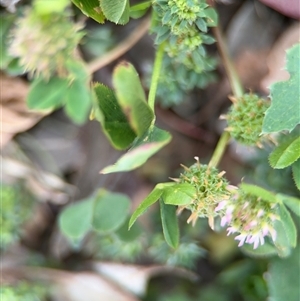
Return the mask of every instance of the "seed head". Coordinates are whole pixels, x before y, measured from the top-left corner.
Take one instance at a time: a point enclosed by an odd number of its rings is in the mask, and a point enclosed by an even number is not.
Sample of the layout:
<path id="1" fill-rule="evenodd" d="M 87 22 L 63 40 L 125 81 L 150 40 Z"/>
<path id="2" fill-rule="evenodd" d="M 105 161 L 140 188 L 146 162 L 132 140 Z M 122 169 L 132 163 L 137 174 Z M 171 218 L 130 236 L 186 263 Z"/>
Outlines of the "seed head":
<path id="1" fill-rule="evenodd" d="M 250 93 L 251 94 L 246 94 L 239 98 L 230 97 L 230 99 L 233 103 L 228 113 L 225 117 L 228 123 L 227 131 L 229 131 L 232 137 L 242 144 L 249 145 L 255 145 L 262 146 L 261 141 L 266 138 L 260 136 L 262 130 L 262 126 L 265 112 L 269 106 L 269 102 L 265 100 L 254 94 Z"/>
<path id="2" fill-rule="evenodd" d="M 84 33 L 78 31 L 82 28 L 82 24 L 74 24 L 70 19 L 68 15 L 59 13 L 53 13 L 49 15 L 40 15 L 32 9 L 27 9 L 23 17 L 19 18 L 13 31 L 11 36 L 12 38 L 10 48 L 10 52 L 12 56 L 19 57 L 21 65 L 32 75 L 39 75 L 46 79 L 55 74 L 59 76 L 67 76 L 66 61 L 74 57 L 76 47 Z"/>
<path id="3" fill-rule="evenodd" d="M 225 172 L 219 172 L 217 168 L 206 165 L 202 165 L 196 157 L 197 162 L 188 168 L 184 167 L 184 172 L 180 175 L 179 179 L 180 183 L 188 183 L 193 185 L 196 189 L 196 194 L 194 198 L 193 202 L 178 210 L 185 208 L 191 211 L 191 215 L 188 221 L 194 224 L 199 217 L 208 217 L 210 226 L 213 228 L 213 218 L 219 214 L 215 209 L 221 201 L 228 200 L 233 192 L 228 189 L 230 186 L 227 180 L 223 176 Z"/>

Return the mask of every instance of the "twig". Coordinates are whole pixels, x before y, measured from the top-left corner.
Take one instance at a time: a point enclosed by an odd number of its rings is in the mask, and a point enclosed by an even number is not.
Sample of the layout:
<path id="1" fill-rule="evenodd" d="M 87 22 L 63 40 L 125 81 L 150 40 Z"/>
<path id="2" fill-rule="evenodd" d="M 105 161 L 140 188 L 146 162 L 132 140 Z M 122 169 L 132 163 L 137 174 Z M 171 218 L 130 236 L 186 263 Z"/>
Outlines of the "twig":
<path id="1" fill-rule="evenodd" d="M 243 89 L 239 78 L 232 62 L 228 53 L 226 45 L 224 41 L 224 38 L 219 27 L 215 27 L 213 28 L 212 29 L 213 33 L 217 41 L 217 46 L 229 80 L 232 91 L 235 97 L 241 97 L 244 93 L 243 94 Z"/>
<path id="2" fill-rule="evenodd" d="M 157 107 L 157 114 L 162 117 L 161 118 L 162 122 L 166 124 L 178 132 L 196 140 L 204 142 L 209 145 L 215 144 L 215 140 L 213 136 L 207 131 L 181 118 L 173 112 L 169 110 L 162 109 L 159 107 Z"/>
<path id="3" fill-rule="evenodd" d="M 239 78 L 232 62 L 228 53 L 227 48 L 223 36 L 219 27 L 215 27 L 212 29 L 217 42 L 218 49 L 228 77 L 233 94 L 237 99 L 243 95 L 243 89 Z M 230 134 L 226 131 L 224 131 L 221 136 L 215 150 L 209 163 L 209 166 L 216 167 L 219 163 L 226 149 L 226 147 L 230 139 Z"/>
<path id="4" fill-rule="evenodd" d="M 148 30 L 150 26 L 150 18 L 146 18 L 148 19 L 143 20 L 139 26 L 134 30 L 130 36 L 129 36 L 124 40 L 117 46 L 105 55 L 90 62 L 87 67 L 90 74 L 91 74 L 107 65 L 112 62 L 125 53 L 137 43 L 145 34 Z"/>

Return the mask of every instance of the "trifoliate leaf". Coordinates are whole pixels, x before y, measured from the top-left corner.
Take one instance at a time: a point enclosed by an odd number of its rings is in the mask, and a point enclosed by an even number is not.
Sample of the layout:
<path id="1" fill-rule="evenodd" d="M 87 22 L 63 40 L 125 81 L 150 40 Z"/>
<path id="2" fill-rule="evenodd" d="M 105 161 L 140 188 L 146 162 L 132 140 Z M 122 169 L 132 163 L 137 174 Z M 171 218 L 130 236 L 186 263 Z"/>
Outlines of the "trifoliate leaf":
<path id="1" fill-rule="evenodd" d="M 179 243 L 179 230 L 177 217 L 176 212 L 176 206 L 170 205 L 165 204 L 161 199 L 160 201 L 160 211 L 162 223 L 163 232 L 165 239 L 169 246 L 173 248 L 177 248 Z"/>
<path id="2" fill-rule="evenodd" d="M 286 141 L 284 141 L 277 147 L 275 149 L 270 155 L 269 157 L 269 161 L 271 166 L 276 169 L 281 169 L 289 166 L 297 160 L 300 156 L 300 137 L 292 137 Z"/>
<path id="3" fill-rule="evenodd" d="M 107 87 L 102 84 L 96 84 L 94 87 L 94 91 L 96 95 L 97 100 L 96 117 L 101 123 L 103 131 L 113 146 L 117 149 L 125 149 L 130 146 L 130 145 L 136 137 L 136 135 L 130 126 L 125 115 L 122 110 L 117 100 L 113 91 Z"/>
<path id="4" fill-rule="evenodd" d="M 299 86 L 300 78 L 300 44 L 297 44 L 287 51 L 287 63 L 286 67 L 290 75 L 289 80 L 275 83 L 270 87 L 271 105 L 269 109 L 266 112 L 263 124 L 262 133 L 278 132 L 284 130 L 292 131 L 300 121 L 300 84 Z"/>

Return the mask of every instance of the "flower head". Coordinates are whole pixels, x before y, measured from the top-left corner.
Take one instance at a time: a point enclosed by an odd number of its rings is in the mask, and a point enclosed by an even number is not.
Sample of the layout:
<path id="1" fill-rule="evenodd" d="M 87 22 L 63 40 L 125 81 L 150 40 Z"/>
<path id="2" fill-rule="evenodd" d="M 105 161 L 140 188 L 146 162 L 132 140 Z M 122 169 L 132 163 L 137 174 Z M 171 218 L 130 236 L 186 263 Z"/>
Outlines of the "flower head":
<path id="1" fill-rule="evenodd" d="M 208 217 L 210 226 L 213 228 L 213 218 L 219 214 L 217 211 L 220 210 L 222 211 L 221 207 L 222 207 L 221 203 L 226 201 L 231 198 L 232 192 L 232 186 L 230 186 L 227 180 L 223 176 L 226 172 L 219 172 L 217 168 L 206 165 L 201 165 L 196 156 L 197 162 L 188 168 L 184 166 L 185 171 L 180 175 L 179 182 L 192 184 L 196 189 L 196 194 L 193 202 L 179 209 L 187 209 L 191 211 L 191 215 L 188 221 L 194 223 L 200 217 Z M 216 207 L 219 209 L 216 211 Z"/>
<path id="2" fill-rule="evenodd" d="M 215 210 L 217 212 L 221 211 L 220 215 L 221 217 L 221 227 L 227 227 L 227 236 L 236 233 L 240 233 L 234 239 L 239 241 L 239 247 L 245 244 L 253 244 L 253 248 L 256 249 L 259 245 L 263 245 L 265 241 L 265 237 L 268 236 L 274 241 L 276 240 L 276 232 L 273 226 L 273 221 L 279 218 L 275 215 L 276 204 L 246 192 L 241 189 L 234 195 L 234 197 L 219 203 Z"/>
<path id="3" fill-rule="evenodd" d="M 64 76 L 68 75 L 66 64 L 67 61 L 75 57 L 75 50 L 83 34 L 80 30 L 83 24 L 74 24 L 66 13 L 53 13 L 46 16 L 40 15 L 33 9 L 27 9 L 22 17 L 17 20 L 16 26 L 11 34 L 12 38 L 10 48 L 10 53 L 14 56 L 20 58 L 20 64 L 32 75 L 39 75 L 48 80 L 53 75 Z"/>
<path id="4" fill-rule="evenodd" d="M 233 97 L 230 98 L 233 104 L 230 109 L 228 114 L 224 116 L 228 123 L 227 131 L 229 131 L 232 137 L 242 144 L 247 145 L 256 145 L 261 146 L 261 142 L 265 138 L 261 136 L 263 120 L 265 112 L 269 106 L 269 102 L 266 100 L 261 98 L 254 94 L 250 93 L 251 94 L 246 94 L 241 97 L 237 99 Z"/>

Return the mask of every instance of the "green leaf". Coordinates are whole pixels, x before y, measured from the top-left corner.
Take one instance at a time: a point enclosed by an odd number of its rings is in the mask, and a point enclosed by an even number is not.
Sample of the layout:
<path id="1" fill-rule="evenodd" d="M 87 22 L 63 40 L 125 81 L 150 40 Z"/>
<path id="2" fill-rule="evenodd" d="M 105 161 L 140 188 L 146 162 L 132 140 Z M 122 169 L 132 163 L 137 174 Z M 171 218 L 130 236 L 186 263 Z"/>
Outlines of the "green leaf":
<path id="1" fill-rule="evenodd" d="M 292 166 L 292 168 L 293 178 L 297 188 L 298 188 L 299 191 L 300 189 L 300 159 L 298 159 Z"/>
<path id="2" fill-rule="evenodd" d="M 100 120 L 103 130 L 103 131 L 113 146 L 117 149 L 124 149 L 128 147 L 133 141 L 136 137 L 127 120 L 125 115 L 121 109 L 118 103 L 113 91 L 107 87 L 101 84 L 95 84 L 94 89 L 97 100 L 97 104 L 100 111 L 98 117 Z"/>
<path id="3" fill-rule="evenodd" d="M 1 19 L 0 26 L 0 38 L 1 42 L 0 45 L 0 68 L 1 70 L 6 69 L 9 63 L 14 59 L 9 53 L 9 44 L 8 46 L 9 40 L 9 33 L 12 25 L 13 25 L 15 18 L 13 15 L 9 15 L 1 13 L 0 15 Z"/>
<path id="4" fill-rule="evenodd" d="M 82 239 L 92 227 L 91 222 L 92 221 L 93 205 L 94 200 L 90 198 L 69 205 L 64 208 L 59 217 L 59 222 L 58 220 L 59 227 L 61 231 L 69 240 L 73 241 L 77 241 Z"/>
<path id="5" fill-rule="evenodd" d="M 258 186 L 244 183 L 242 183 L 241 185 L 240 183 L 240 188 L 246 193 L 248 193 L 261 198 L 266 201 L 273 203 L 277 203 L 278 201 L 276 198 L 275 194 L 274 194 L 263 188 Z"/>
<path id="6" fill-rule="evenodd" d="M 262 134 L 266 133 L 277 132 L 284 130 L 292 131 L 300 121 L 300 116 L 299 112 L 300 104 L 299 90 L 300 74 L 300 70 L 299 66 L 300 62 L 300 44 L 297 44 L 287 51 L 287 69 L 290 74 L 290 77 L 288 81 L 284 81 L 278 82 L 272 85 L 270 89 L 271 95 L 271 105 L 267 111 L 264 118 Z"/>
<path id="7" fill-rule="evenodd" d="M 270 166 L 276 169 L 281 169 L 291 165 L 293 163 L 300 157 L 300 137 L 293 137 L 287 141 L 285 141 L 278 146 L 274 150 L 270 155 L 269 158 Z"/>
<path id="8" fill-rule="evenodd" d="M 151 109 L 148 105 L 146 101 L 146 97 L 138 75 L 134 67 L 130 64 L 126 62 L 123 62 L 116 67 L 113 73 L 113 84 L 115 88 L 115 92 L 119 103 L 122 109 L 126 116 L 129 123 L 136 134 L 139 138 L 147 131 L 154 117 L 154 115 Z"/>
<path id="9" fill-rule="evenodd" d="M 20 66 L 20 62 L 19 58 L 15 58 L 11 59 L 5 69 L 5 72 L 9 75 L 15 77 L 19 75 L 21 75 L 25 73 L 24 67 L 21 64 Z"/>
<path id="10" fill-rule="evenodd" d="M 101 170 L 100 173 L 105 174 L 115 172 L 129 171 L 137 168 L 143 164 L 154 154 L 158 151 L 164 146 L 171 141 L 171 135 L 167 132 L 153 126 L 144 136 L 135 140 L 132 148 L 126 153 L 113 165 L 108 166 Z"/>
<path id="11" fill-rule="evenodd" d="M 65 109 L 68 116 L 75 122 L 79 124 L 83 124 L 87 119 L 91 108 L 92 100 L 92 96 L 91 92 L 84 81 L 80 80 L 74 80 L 71 85 L 67 91 L 66 96 L 66 105 Z"/>
<path id="12" fill-rule="evenodd" d="M 31 85 L 27 99 L 27 104 L 30 109 L 52 109 L 58 107 L 62 105 L 65 98 L 65 94 L 67 93 L 68 89 L 68 80 L 56 77 L 54 77 L 49 79 L 49 81 L 39 78 L 35 79 Z"/>
<path id="13" fill-rule="evenodd" d="M 143 16 L 147 11 L 150 6 L 151 8 L 151 1 L 144 1 L 146 2 L 139 3 L 134 5 L 130 7 L 130 17 L 136 19 L 137 19 Z"/>
<path id="14" fill-rule="evenodd" d="M 125 221 L 128 215 L 130 207 L 130 201 L 128 197 L 123 194 L 115 193 L 111 193 L 100 191 L 99 195 L 95 201 L 92 223 L 93 228 L 97 231 L 104 233 L 113 231 L 119 228 Z"/>
<path id="15" fill-rule="evenodd" d="M 214 27 L 218 25 L 218 15 L 216 11 L 211 7 L 209 7 L 205 9 L 204 12 L 206 16 L 207 20 L 207 25 L 211 27 Z"/>
<path id="16" fill-rule="evenodd" d="M 274 221 L 274 228 L 276 232 L 276 238 L 273 244 L 277 247 L 278 255 L 281 257 L 285 257 L 289 256 L 291 252 L 291 248 L 295 248 L 297 241 L 297 233 L 295 225 L 293 220 L 290 214 L 284 205 L 280 204 L 278 212 L 279 218 L 279 220 Z"/>
<path id="17" fill-rule="evenodd" d="M 100 5 L 105 16 L 108 20 L 117 24 L 126 24 L 129 20 L 129 14 L 130 10 L 129 1 L 127 0 L 100 0 Z"/>
<path id="18" fill-rule="evenodd" d="M 290 196 L 282 194 L 276 194 L 277 198 L 281 200 L 288 208 L 298 216 L 300 217 L 300 199 L 295 197 Z"/>
<path id="19" fill-rule="evenodd" d="M 126 242 L 130 242 L 135 240 L 143 233 L 143 229 L 142 225 L 137 222 L 129 229 L 128 230 L 129 219 L 126 219 L 126 220 L 122 226 L 116 231 L 116 233 L 121 240 Z"/>
<path id="20" fill-rule="evenodd" d="M 166 188 L 165 189 L 163 193 L 162 198 L 165 204 L 174 205 L 180 205 L 178 206 L 186 205 L 192 202 L 195 198 L 196 192 L 196 188 L 192 185 L 187 183 L 183 183 L 179 184 L 178 183 L 174 183 L 174 185 Z"/>
<path id="21" fill-rule="evenodd" d="M 272 301 L 282 301 L 286 300 L 291 301 L 296 301 L 300 300 L 299 278 L 300 264 L 299 256 L 300 252 L 300 244 L 292 253 L 290 257 L 283 259 L 279 258 L 275 258 L 271 260 L 269 264 L 268 277 L 266 278 L 269 290 L 269 294 Z"/>
<path id="22" fill-rule="evenodd" d="M 172 205 L 169 205 L 165 204 L 161 199 L 160 202 L 160 211 L 162 223 L 163 232 L 165 239 L 169 246 L 173 248 L 177 248 L 179 243 L 179 231 L 178 222 L 176 214 L 176 207 Z"/>
<path id="23" fill-rule="evenodd" d="M 241 249 L 243 252 L 252 257 L 268 257 L 272 256 L 277 255 L 277 251 L 276 247 L 272 244 L 268 242 L 266 242 L 262 245 L 260 245 L 256 248 L 258 249 L 253 249 L 253 246 L 249 244 L 244 244 Z"/>
<path id="24" fill-rule="evenodd" d="M 71 82 L 75 80 L 80 80 L 87 83 L 87 85 L 90 81 L 90 75 L 84 62 L 77 60 L 69 59 L 71 60 L 67 60 L 66 65 L 67 69 L 69 73 L 69 77 L 70 81 Z"/>
<path id="25" fill-rule="evenodd" d="M 82 12 L 82 13 L 100 23 L 104 23 L 105 19 L 105 17 L 100 7 L 99 0 L 72 0 L 72 1 Z"/>
<path id="26" fill-rule="evenodd" d="M 163 184 L 157 184 L 153 190 L 151 192 L 140 204 L 134 212 L 131 217 L 129 223 L 129 229 L 131 228 L 139 216 L 140 216 L 145 213 L 146 210 L 158 200 L 161 196 L 164 190 L 165 185 Z"/>

